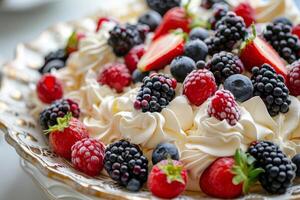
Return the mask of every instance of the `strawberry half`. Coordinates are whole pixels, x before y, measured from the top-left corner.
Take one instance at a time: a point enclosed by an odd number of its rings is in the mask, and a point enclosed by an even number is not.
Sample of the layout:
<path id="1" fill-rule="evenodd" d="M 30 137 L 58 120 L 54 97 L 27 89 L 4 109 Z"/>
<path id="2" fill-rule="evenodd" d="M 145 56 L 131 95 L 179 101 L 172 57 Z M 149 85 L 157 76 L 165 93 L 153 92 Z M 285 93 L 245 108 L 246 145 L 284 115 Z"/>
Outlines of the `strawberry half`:
<path id="1" fill-rule="evenodd" d="M 190 30 L 190 25 L 192 22 L 193 21 L 191 16 L 188 11 L 188 5 L 189 7 L 188 3 L 185 7 L 177 7 L 173 8 L 166 13 L 163 18 L 161 23 L 160 24 L 157 28 L 154 34 L 153 40 L 155 40 L 161 36 L 170 32 L 170 30 L 181 29 L 183 31 L 188 33 Z"/>
<path id="2" fill-rule="evenodd" d="M 183 35 L 181 34 L 177 34 L 169 33 L 152 42 L 152 43 L 146 52 L 142 57 L 139 62 L 137 67 L 143 72 L 147 71 L 156 70 L 163 68 L 168 64 L 176 57 L 183 54 L 184 50 L 184 45 L 185 41 Z"/>
<path id="3" fill-rule="evenodd" d="M 256 66 L 261 66 L 266 63 L 272 66 L 278 74 L 281 74 L 286 80 L 287 74 L 287 69 L 284 62 L 275 50 L 263 39 L 257 36 L 256 35 L 256 31 L 254 25 L 252 27 L 253 31 L 253 35 L 246 40 L 242 45 L 240 53 L 240 58 L 242 61 L 244 65 L 247 70 L 251 71 L 252 68 Z"/>

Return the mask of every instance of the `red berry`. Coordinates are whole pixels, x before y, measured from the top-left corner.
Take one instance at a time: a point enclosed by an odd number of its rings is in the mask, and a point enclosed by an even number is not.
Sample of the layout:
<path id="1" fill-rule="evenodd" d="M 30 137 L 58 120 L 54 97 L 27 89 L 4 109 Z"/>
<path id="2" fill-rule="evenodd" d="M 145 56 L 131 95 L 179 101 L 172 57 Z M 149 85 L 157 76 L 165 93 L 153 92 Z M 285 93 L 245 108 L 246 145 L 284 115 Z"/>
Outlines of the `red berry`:
<path id="1" fill-rule="evenodd" d="M 213 95 L 217 89 L 217 87 L 214 76 L 211 72 L 206 69 L 201 69 L 199 70 L 195 70 L 190 73 L 185 79 L 183 85 L 183 94 L 186 95 L 190 102 L 191 103 L 197 106 L 199 106 L 206 101 L 209 97 Z"/>
<path id="2" fill-rule="evenodd" d="M 200 186 L 202 191 L 208 195 L 218 198 L 235 198 L 239 197 L 242 193 L 242 189 L 243 185 L 242 183 L 237 185 L 233 184 L 233 179 L 235 175 L 232 172 L 232 168 L 235 163 L 234 159 L 231 157 L 224 157 L 216 159 L 208 168 L 204 169 L 206 170 L 202 173 L 200 180 Z"/>
<path id="3" fill-rule="evenodd" d="M 73 118 L 71 114 L 66 114 L 65 117 L 57 119 L 58 124 L 50 127 L 48 131 L 50 133 L 49 140 L 50 145 L 55 153 L 67 159 L 71 159 L 71 147 L 78 141 L 84 138 L 88 138 L 89 136 L 88 130 L 82 122 L 75 118 Z"/>
<path id="4" fill-rule="evenodd" d="M 132 73 L 137 67 L 137 65 L 141 57 L 144 55 L 145 51 L 145 46 L 143 45 L 139 45 L 134 47 L 133 47 L 125 57 L 124 56 L 125 63 L 127 67 L 130 71 Z"/>
<path id="5" fill-rule="evenodd" d="M 297 25 L 292 28 L 292 34 L 294 34 L 298 36 L 299 39 L 300 37 L 300 24 Z"/>
<path id="6" fill-rule="evenodd" d="M 300 94 L 300 60 L 296 61 L 288 67 L 287 85 L 289 89 L 291 94 L 295 96 L 299 96 Z"/>
<path id="7" fill-rule="evenodd" d="M 242 2 L 244 3 L 240 3 L 237 7 L 234 8 L 234 12 L 239 16 L 240 16 L 244 19 L 246 26 L 247 27 L 252 26 L 250 25 L 256 22 L 256 16 L 254 8 L 247 2 Z"/>
<path id="8" fill-rule="evenodd" d="M 162 198 L 168 198 L 166 199 L 174 198 L 178 196 L 185 190 L 187 181 L 187 173 L 186 169 L 184 169 L 183 165 L 180 161 L 172 160 L 164 160 L 153 166 L 148 178 L 148 187 L 151 192 L 156 196 Z"/>
<path id="9" fill-rule="evenodd" d="M 225 119 L 230 125 L 235 125 L 238 121 L 240 119 L 241 113 L 239 108 L 231 92 L 227 90 L 220 90 L 215 93 L 215 94 L 211 99 L 211 101 L 208 107 L 208 112 L 209 116 L 212 116 L 216 118 L 221 121 Z"/>
<path id="10" fill-rule="evenodd" d="M 50 74 L 46 74 L 41 77 L 37 84 L 37 94 L 40 100 L 44 103 L 50 104 L 51 103 L 55 100 L 61 99 L 63 95 L 63 91 L 62 82 L 59 80 L 54 76 Z"/>
<path id="11" fill-rule="evenodd" d="M 103 164 L 104 154 L 105 147 L 103 143 L 91 138 L 85 138 L 81 140 L 76 142 L 71 148 L 72 152 L 71 159 L 72 163 L 76 169 L 86 174 L 92 176 L 98 176 L 103 168 Z"/>
<path id="12" fill-rule="evenodd" d="M 100 84 L 107 85 L 112 88 L 116 90 L 118 93 L 123 92 L 124 87 L 129 86 L 131 82 L 131 76 L 129 71 L 126 66 L 126 65 L 119 63 L 112 63 L 105 65 L 103 69 L 100 73 L 98 77 L 98 81 Z"/>

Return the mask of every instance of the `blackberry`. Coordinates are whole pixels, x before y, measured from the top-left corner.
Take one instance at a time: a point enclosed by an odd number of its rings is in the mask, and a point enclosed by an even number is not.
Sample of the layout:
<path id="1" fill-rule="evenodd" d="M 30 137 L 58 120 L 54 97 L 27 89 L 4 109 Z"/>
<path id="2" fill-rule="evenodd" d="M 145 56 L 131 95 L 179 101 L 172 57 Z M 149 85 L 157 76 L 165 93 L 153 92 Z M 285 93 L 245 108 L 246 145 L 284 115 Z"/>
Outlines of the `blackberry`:
<path id="1" fill-rule="evenodd" d="M 271 23 L 267 25 L 263 35 L 267 42 L 272 45 L 273 48 L 278 52 L 280 56 L 284 59 L 290 64 L 297 60 L 300 56 L 300 42 L 297 36 L 293 35 L 292 32 L 292 27 L 289 25 L 282 23 Z"/>
<path id="2" fill-rule="evenodd" d="M 157 11 L 161 15 L 163 16 L 166 12 L 174 7 L 177 7 L 181 5 L 181 0 L 147 0 L 147 3 L 149 7 L 153 10 Z"/>
<path id="3" fill-rule="evenodd" d="M 58 70 L 64 67 L 65 67 L 65 63 L 68 57 L 65 50 L 63 49 L 58 49 L 58 50 L 50 52 L 49 54 L 45 56 L 44 60 L 44 64 L 43 65 L 39 70 L 39 71 L 41 74 L 50 73 L 54 68 L 54 70 Z"/>
<path id="4" fill-rule="evenodd" d="M 209 24 L 211 25 L 211 29 L 215 30 L 217 22 L 223 18 L 228 12 L 229 11 L 229 7 L 228 4 L 222 3 L 218 3 L 213 6 L 213 13 L 212 17 L 209 18 Z"/>
<path id="5" fill-rule="evenodd" d="M 107 147 L 105 151 L 104 162 L 104 167 L 107 172 L 112 179 L 122 186 L 125 186 L 128 190 L 135 191 L 139 190 L 142 186 L 147 180 L 148 172 L 148 162 L 147 158 L 143 154 L 143 153 L 138 146 L 129 142 L 125 140 L 121 140 L 111 144 Z"/>
<path id="6" fill-rule="evenodd" d="M 263 188 L 268 192 L 274 194 L 281 194 L 285 193 L 287 189 L 292 183 L 296 175 L 295 173 L 297 168 L 295 164 L 281 151 L 277 145 L 269 141 L 258 141 L 260 142 L 255 142 L 251 144 L 248 150 L 249 154 L 253 156 L 256 160 L 255 165 L 264 169 L 264 172 L 259 175 L 259 180 Z"/>
<path id="7" fill-rule="evenodd" d="M 118 56 L 123 56 L 127 54 L 133 46 L 143 43 L 143 41 L 145 38 L 145 36 L 143 32 L 140 28 L 141 26 L 129 24 L 125 24 L 127 25 L 117 25 L 109 32 L 110 36 L 108 40 L 108 44 L 113 48 L 114 53 Z"/>
<path id="8" fill-rule="evenodd" d="M 215 4 L 220 3 L 225 3 L 225 4 L 227 3 L 226 0 L 202 0 L 201 3 L 201 7 L 208 9 L 212 8 Z"/>
<path id="9" fill-rule="evenodd" d="M 289 91 L 286 85 L 285 85 L 283 76 L 276 73 L 274 69 L 268 64 L 263 64 L 260 68 L 255 66 L 252 70 L 252 75 L 251 80 L 254 88 L 253 95 L 256 96 L 260 96 L 264 102 L 267 108 L 270 115 L 275 116 L 280 113 L 286 113 L 288 112 L 291 101 L 289 97 Z"/>
<path id="10" fill-rule="evenodd" d="M 143 79 L 143 83 L 138 93 L 135 101 L 134 104 L 135 109 L 140 110 L 141 108 L 142 112 L 159 112 L 169 104 L 169 102 L 173 100 L 175 96 L 175 91 L 176 85 L 177 83 L 175 79 L 170 79 L 167 75 L 161 74 L 152 74 L 150 77 L 148 76 Z"/>
<path id="11" fill-rule="evenodd" d="M 47 108 L 40 113 L 40 121 L 41 127 L 45 130 L 49 129 L 49 127 L 57 124 L 57 118 L 59 117 L 63 117 L 69 112 L 71 112 L 73 117 L 78 118 L 79 118 L 80 112 L 80 111 L 79 107 L 77 103 L 70 99 L 62 99 L 54 102 Z"/>
<path id="12" fill-rule="evenodd" d="M 221 84 L 222 83 L 230 76 L 234 74 L 240 74 L 243 72 L 244 68 L 243 64 L 239 58 L 239 57 L 229 52 L 222 51 L 222 52 L 213 55 L 212 59 L 207 63 L 207 68 L 213 73 L 216 80 L 217 84 Z"/>
<path id="13" fill-rule="evenodd" d="M 233 12 L 228 12 L 221 20 L 217 22 L 216 27 L 216 31 L 214 36 L 210 37 L 205 40 L 207 45 L 209 49 L 209 52 L 211 55 L 216 52 L 219 52 L 220 50 L 231 51 L 235 44 L 240 41 L 245 39 L 245 38 L 247 34 L 246 27 L 243 19 L 239 16 L 238 16 Z"/>

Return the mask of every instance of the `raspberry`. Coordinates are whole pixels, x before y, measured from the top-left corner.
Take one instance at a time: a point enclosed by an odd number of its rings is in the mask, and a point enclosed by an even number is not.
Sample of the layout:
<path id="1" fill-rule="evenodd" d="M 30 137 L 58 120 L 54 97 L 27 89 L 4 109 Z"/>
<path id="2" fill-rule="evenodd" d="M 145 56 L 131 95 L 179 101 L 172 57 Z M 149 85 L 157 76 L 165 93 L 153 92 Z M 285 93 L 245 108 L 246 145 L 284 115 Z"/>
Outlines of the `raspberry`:
<path id="1" fill-rule="evenodd" d="M 295 96 L 299 96 L 300 94 L 300 60 L 299 60 L 297 61 L 296 61 L 289 66 L 288 67 L 287 85 L 289 89 L 291 94 Z"/>
<path id="2" fill-rule="evenodd" d="M 41 77 L 37 84 L 37 94 L 39 98 L 43 103 L 47 103 L 48 104 L 52 102 L 61 98 L 62 98 L 63 94 L 63 91 L 62 82 L 59 80 L 54 76 L 50 74 L 46 74 Z"/>
<path id="3" fill-rule="evenodd" d="M 124 56 L 125 63 L 127 67 L 130 71 L 131 73 L 137 68 L 137 64 L 142 56 L 144 55 L 145 51 L 145 46 L 143 45 L 139 45 L 134 47 L 133 47 L 125 57 Z"/>
<path id="4" fill-rule="evenodd" d="M 210 103 L 208 107 L 208 115 L 216 118 L 221 121 L 225 119 L 229 124 L 233 126 L 237 123 L 240 118 L 241 114 L 240 110 L 231 92 L 227 90 L 218 90 L 212 98 Z"/>
<path id="5" fill-rule="evenodd" d="M 246 25 L 246 27 L 248 27 L 256 21 L 255 11 L 251 5 L 247 2 L 243 2 L 245 3 L 241 3 L 236 7 L 234 8 L 234 12 L 239 16 L 243 18 Z"/>
<path id="6" fill-rule="evenodd" d="M 186 78 L 184 81 L 183 86 L 183 94 L 186 95 L 190 102 L 191 103 L 197 106 L 199 106 L 206 101 L 209 97 L 213 95 L 217 89 L 217 87 L 214 76 L 211 72 L 206 69 L 198 69 L 200 70 L 195 70 L 190 73 Z"/>
<path id="7" fill-rule="evenodd" d="M 103 168 L 103 164 L 105 147 L 103 143 L 91 138 L 85 138 L 79 141 L 78 141 L 73 145 L 71 149 L 72 151 L 71 159 L 72 163 L 76 169 L 86 174 L 92 176 L 98 176 Z"/>
<path id="8" fill-rule="evenodd" d="M 105 65 L 103 69 L 100 73 L 98 77 L 98 81 L 100 84 L 107 85 L 111 88 L 116 90 L 117 93 L 123 92 L 124 87 L 129 86 L 131 82 L 131 76 L 129 71 L 126 66 L 126 65 L 119 63 L 112 63 Z"/>

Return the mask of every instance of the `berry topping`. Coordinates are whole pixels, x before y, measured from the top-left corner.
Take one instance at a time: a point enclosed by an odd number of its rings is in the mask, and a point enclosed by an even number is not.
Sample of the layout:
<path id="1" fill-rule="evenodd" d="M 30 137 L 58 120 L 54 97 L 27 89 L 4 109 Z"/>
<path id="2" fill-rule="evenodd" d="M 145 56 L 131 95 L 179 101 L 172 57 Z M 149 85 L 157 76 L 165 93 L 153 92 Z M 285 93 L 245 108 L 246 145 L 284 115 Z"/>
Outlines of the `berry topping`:
<path id="1" fill-rule="evenodd" d="M 138 191 L 143 185 L 147 181 L 148 171 L 148 161 L 138 146 L 129 142 L 125 140 L 121 140 L 111 144 L 106 148 L 105 152 L 104 163 L 104 167 L 107 172 L 111 178 L 119 184 L 126 187 L 129 191 Z"/>
<path id="2" fill-rule="evenodd" d="M 47 104 L 51 103 L 56 100 L 61 99 L 63 95 L 63 89 L 62 82 L 55 77 L 55 76 L 50 74 L 46 74 L 42 76 L 38 82 L 36 88 L 37 94 L 39 98 L 43 103 L 47 103 Z"/>
<path id="3" fill-rule="evenodd" d="M 138 64 L 138 68 L 143 72 L 148 71 L 161 69 L 163 68 L 171 62 L 174 58 L 183 54 L 184 50 L 184 39 L 182 35 L 176 35 L 171 33 L 163 36 L 151 43 L 149 47 L 144 55 L 141 59 Z"/>
<path id="4" fill-rule="evenodd" d="M 212 29 L 215 30 L 217 22 L 221 20 L 228 12 L 229 11 L 229 7 L 228 4 L 222 3 L 218 3 L 213 6 L 213 12 L 212 17 L 209 18 L 208 21 Z"/>
<path id="5" fill-rule="evenodd" d="M 207 45 L 201 40 L 197 39 L 196 40 L 192 40 L 186 43 L 184 49 L 184 55 L 191 58 L 196 62 L 200 60 L 205 60 L 206 57 L 208 53 L 208 49 Z"/>
<path id="6" fill-rule="evenodd" d="M 207 38 L 209 37 L 209 33 L 208 30 L 205 29 L 200 27 L 195 27 L 197 28 L 193 28 L 190 32 L 189 35 L 189 39 L 192 40 L 198 39 L 203 41 Z"/>
<path id="7" fill-rule="evenodd" d="M 147 0 L 147 3 L 149 7 L 153 10 L 157 11 L 161 15 L 163 16 L 167 11 L 175 7 L 176 7 L 180 6 L 181 2 L 181 0 Z"/>
<path id="8" fill-rule="evenodd" d="M 220 121 L 225 120 L 231 125 L 234 126 L 239 120 L 241 116 L 241 112 L 239 107 L 238 106 L 238 105 L 234 99 L 234 97 L 230 91 L 226 90 L 218 90 L 215 94 L 211 99 L 210 103 L 208 106 L 208 114 L 210 117 L 214 117 Z"/>
<path id="9" fill-rule="evenodd" d="M 84 138 L 88 138 L 89 134 L 87 129 L 83 123 L 77 119 L 73 117 L 71 113 L 67 113 L 64 117 L 60 118 L 61 117 L 57 118 L 57 124 L 53 126 L 50 126 L 46 133 L 50 133 L 49 138 L 49 143 L 55 153 L 69 160 L 71 159 L 71 147 L 78 141 Z"/>
<path id="10" fill-rule="evenodd" d="M 170 71 L 172 75 L 177 81 L 182 83 L 188 74 L 196 68 L 195 62 L 190 58 L 185 56 L 179 56 L 181 57 L 176 57 L 171 63 L 170 67 Z"/>
<path id="11" fill-rule="evenodd" d="M 149 27 L 150 32 L 156 31 L 155 30 L 159 25 L 161 23 L 162 19 L 161 15 L 155 11 L 151 10 L 153 11 L 148 11 L 148 12 L 139 17 L 138 22 L 142 24 L 148 25 Z"/>
<path id="12" fill-rule="evenodd" d="M 250 155 L 245 153 L 240 150 L 237 150 L 234 157 L 221 157 L 216 159 L 209 167 L 205 169 L 200 178 L 200 186 L 202 191 L 207 194 L 213 197 L 219 198 L 230 199 L 239 197 L 243 193 L 247 193 L 251 185 L 255 183 L 259 174 L 263 173 L 263 169 L 254 167 L 254 163 L 255 159 Z"/>
<path id="13" fill-rule="evenodd" d="M 153 74 L 149 76 L 151 77 L 145 77 L 143 80 L 143 84 L 137 95 L 136 99 L 134 103 L 134 108 L 138 110 L 142 109 L 142 112 L 160 112 L 164 108 L 174 99 L 175 95 L 175 91 L 176 85 L 177 83 L 175 79 L 170 79 L 167 75 L 159 74 Z"/>
<path id="14" fill-rule="evenodd" d="M 296 154 L 292 159 L 292 161 L 296 166 L 297 167 L 296 174 L 297 177 L 300 177 L 300 154 Z"/>
<path id="15" fill-rule="evenodd" d="M 276 73 L 274 69 L 268 64 L 265 64 L 260 67 L 254 67 L 252 70 L 252 74 L 253 74 L 251 78 L 254 89 L 253 96 L 260 96 L 264 102 L 267 108 L 270 115 L 275 116 L 281 113 L 287 113 L 289 110 L 289 106 L 291 102 L 289 95 L 289 91 L 284 82 L 284 78 Z"/>
<path id="16" fill-rule="evenodd" d="M 78 141 L 72 146 L 71 151 L 72 151 L 71 155 L 71 159 L 72 163 L 76 169 L 86 174 L 91 176 L 95 176 L 100 175 L 100 173 L 103 168 L 103 164 L 105 147 L 103 143 L 98 141 L 94 139 L 87 138 L 81 139 L 83 140 Z"/>
<path id="17" fill-rule="evenodd" d="M 244 71 L 244 67 L 243 64 L 239 58 L 239 57 L 229 52 L 222 51 L 222 52 L 213 55 L 212 59 L 208 62 L 207 66 L 212 73 L 214 74 L 217 84 L 220 84 L 224 82 L 226 78 L 227 78 L 234 74 L 240 74 Z"/>
<path id="18" fill-rule="evenodd" d="M 79 41 L 85 37 L 86 36 L 82 33 L 79 33 L 75 31 L 70 35 L 70 36 L 67 42 L 66 48 L 65 50 L 68 55 L 70 55 L 72 53 L 77 51 L 78 50 L 79 42 Z"/>
<path id="19" fill-rule="evenodd" d="M 178 196 L 185 190 L 187 182 L 187 171 L 184 167 L 182 163 L 178 161 L 169 159 L 170 160 L 164 160 L 160 162 L 154 166 L 153 167 L 149 175 L 148 183 L 148 187 L 151 192 L 156 196 L 161 198 L 165 198 L 169 199 L 174 198 Z"/>
<path id="20" fill-rule="evenodd" d="M 47 130 L 50 126 L 53 126 L 57 124 L 57 118 L 61 118 L 65 116 L 68 112 L 72 113 L 72 116 L 79 119 L 80 111 L 79 107 L 77 103 L 70 99 L 62 99 L 54 102 L 47 108 L 40 113 L 40 123 L 43 130 Z"/>
<path id="21" fill-rule="evenodd" d="M 253 86 L 251 80 L 246 76 L 239 74 L 235 74 L 226 79 L 224 83 L 224 88 L 225 90 L 229 90 L 234 96 L 236 101 L 241 102 L 243 102 L 251 98 L 253 94 Z"/>
<path id="22" fill-rule="evenodd" d="M 248 151 L 256 160 L 255 165 L 264 169 L 264 172 L 259 175 L 259 180 L 263 188 L 268 192 L 274 194 L 282 194 L 286 192 L 287 188 L 291 186 L 293 181 L 295 177 L 296 165 L 281 151 L 277 145 L 269 141 L 260 141 L 250 145 Z"/>
<path id="23" fill-rule="evenodd" d="M 131 84 L 131 76 L 129 71 L 126 66 L 126 65 L 119 63 L 109 63 L 104 66 L 99 75 L 97 80 L 100 84 L 104 85 L 108 85 L 110 88 L 115 89 L 117 93 L 123 92 L 123 89 Z"/>
<path id="24" fill-rule="evenodd" d="M 272 22 L 275 23 L 273 24 L 280 23 L 291 26 L 292 28 L 293 24 L 292 21 L 289 19 L 285 17 L 282 16 L 280 17 L 275 18 Z"/>
<path id="25" fill-rule="evenodd" d="M 267 25 L 263 35 L 264 37 L 272 46 L 279 54 L 281 57 L 285 59 L 288 63 L 292 63 L 297 60 L 300 56 L 300 42 L 297 36 L 293 35 L 291 26 L 280 23 L 272 23 Z"/>
<path id="26" fill-rule="evenodd" d="M 138 69 L 137 69 L 132 73 L 132 77 L 133 83 L 135 83 L 142 82 L 145 77 L 149 75 L 149 72 L 142 72 Z"/>
<path id="27" fill-rule="evenodd" d="M 144 38 L 145 36 L 141 34 L 141 33 L 138 26 L 136 25 L 127 24 L 125 25 L 121 25 L 117 24 L 110 32 L 110 36 L 108 40 L 108 44 L 113 48 L 114 53 L 118 56 L 123 56 L 127 54 L 133 46 L 143 43 Z"/>
<path id="28" fill-rule="evenodd" d="M 252 26 L 253 32 L 253 34 L 241 45 L 240 58 L 244 64 L 245 68 L 251 71 L 252 68 L 256 66 L 260 66 L 266 63 L 267 64 L 271 65 L 276 71 L 278 73 L 286 77 L 287 73 L 287 70 L 284 63 L 276 51 L 264 40 L 257 36 L 256 35 L 256 31 L 254 26 Z"/>
<path id="29" fill-rule="evenodd" d="M 256 14 L 254 9 L 247 1 L 242 3 L 241 3 L 236 7 L 235 7 L 233 11 L 239 16 L 241 16 L 244 20 L 246 27 L 248 27 L 252 24 L 256 22 Z"/>
<path id="30" fill-rule="evenodd" d="M 189 99 L 190 103 L 199 106 L 203 103 L 211 96 L 216 92 L 217 88 L 217 86 L 213 74 L 209 71 L 205 69 L 198 69 L 200 70 L 195 70 L 193 71 L 188 75 L 184 81 L 183 86 L 183 94 Z"/>
<path id="31" fill-rule="evenodd" d="M 161 143 L 156 146 L 157 147 L 153 150 L 152 157 L 152 164 L 154 165 L 158 163 L 163 160 L 170 158 L 173 160 L 179 160 L 179 153 L 177 148 L 174 144 L 170 143 Z"/>
<path id="32" fill-rule="evenodd" d="M 141 57 L 144 55 L 145 51 L 145 46 L 143 45 L 139 45 L 134 47 L 129 51 L 129 52 L 124 58 L 125 63 L 127 67 L 130 71 L 132 73 L 137 67 L 137 65 Z"/>
<path id="33" fill-rule="evenodd" d="M 299 96 L 300 94 L 300 60 L 299 60 L 297 61 L 296 61 L 288 67 L 287 85 L 291 94 L 295 96 Z"/>
<path id="34" fill-rule="evenodd" d="M 114 19 L 107 17 L 102 17 L 98 19 L 96 31 L 97 32 L 101 29 L 102 25 L 106 22 L 116 22 L 117 23 Z"/>
<path id="35" fill-rule="evenodd" d="M 39 70 L 40 73 L 42 74 L 49 73 L 53 70 L 58 70 L 65 67 L 65 63 L 68 57 L 64 49 L 59 49 L 59 50 L 51 52 L 46 56 L 44 60 L 44 64 Z"/>

